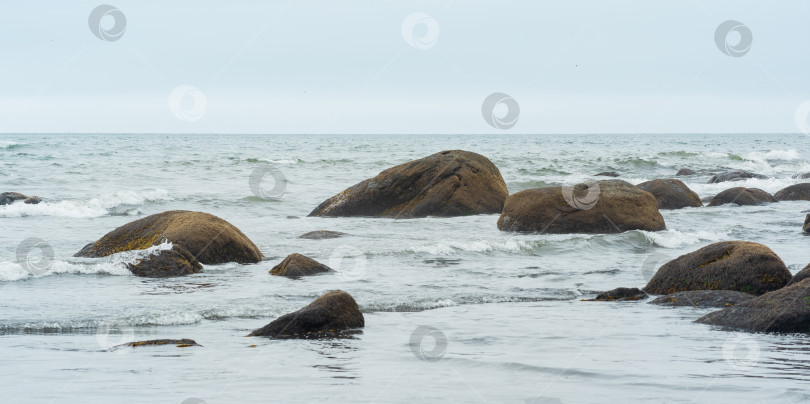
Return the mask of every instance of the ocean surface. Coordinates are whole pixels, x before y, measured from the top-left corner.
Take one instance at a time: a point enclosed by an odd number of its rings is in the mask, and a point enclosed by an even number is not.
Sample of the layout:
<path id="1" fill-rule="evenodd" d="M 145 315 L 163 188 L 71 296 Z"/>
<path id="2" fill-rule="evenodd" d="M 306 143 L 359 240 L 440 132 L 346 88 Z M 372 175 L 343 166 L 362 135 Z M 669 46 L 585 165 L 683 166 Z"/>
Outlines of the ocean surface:
<path id="1" fill-rule="evenodd" d="M 698 175 L 680 178 L 703 198 L 735 186 L 757 187 L 772 193 L 798 181 L 791 175 L 810 171 L 809 136 L 780 134 L 679 135 L 317 136 L 29 134 L 0 136 L 0 190 L 44 197 L 42 204 L 0 206 L 0 385 L 3 402 L 99 403 L 400 402 L 469 402 L 564 403 L 596 402 L 801 403 L 810 401 L 810 337 L 803 335 L 753 334 L 726 331 L 692 322 L 713 309 L 659 307 L 646 301 L 614 303 L 581 301 L 616 286 L 641 287 L 665 261 L 717 241 L 739 239 L 763 243 L 775 251 L 795 274 L 810 261 L 810 248 L 800 229 L 810 202 L 783 202 L 760 206 L 724 206 L 662 211 L 668 230 L 657 232 L 633 231 L 609 235 L 507 234 L 496 229 L 497 215 L 393 220 L 369 218 L 311 218 L 306 215 L 324 199 L 386 168 L 443 150 L 462 149 L 484 154 L 498 166 L 511 193 L 530 188 L 582 182 L 600 171 L 616 171 L 631 184 L 673 176 L 679 168 L 692 168 Z M 202 273 L 174 279 L 144 279 L 133 276 L 124 266 L 138 254 L 126 253 L 100 259 L 72 258 L 79 249 L 113 229 L 143 216 L 174 209 L 209 212 L 234 224 L 258 245 L 267 258 L 257 265 L 207 265 Z M 366 328 L 341 339 L 285 340 L 245 337 L 249 332 L 335 288 L 353 294 L 365 315 Z M 339 268 L 338 272 L 295 280 L 270 276 L 267 271 L 293 251 Z M 54 257 L 41 271 L 25 270 L 16 257 L 19 245 L 33 237 Z M 772 177 L 731 183 L 707 184 L 712 173 L 742 168 Z M 125 342 L 161 338 L 192 338 L 201 347 L 115 347 Z M 322 229 L 346 232 L 347 237 L 323 240 L 299 239 L 299 234 Z"/>

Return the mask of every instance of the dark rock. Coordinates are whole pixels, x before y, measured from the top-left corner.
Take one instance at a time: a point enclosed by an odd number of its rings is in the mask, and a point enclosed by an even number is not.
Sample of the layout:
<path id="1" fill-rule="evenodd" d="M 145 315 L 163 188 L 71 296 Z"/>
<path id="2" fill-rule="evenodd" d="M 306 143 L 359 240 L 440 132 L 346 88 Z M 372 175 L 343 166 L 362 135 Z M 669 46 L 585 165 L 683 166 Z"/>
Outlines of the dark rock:
<path id="1" fill-rule="evenodd" d="M 0 196 L 0 205 L 7 205 L 12 203 L 17 200 L 25 200 L 28 196 L 15 192 L 3 192 Z"/>
<path id="2" fill-rule="evenodd" d="M 758 295 L 784 287 L 792 276 L 782 260 L 767 246 L 753 242 L 741 241 L 726 241 L 709 245 L 698 250 L 681 256 L 663 265 L 653 277 L 643 290 L 651 294 L 669 294 L 677 292 L 695 290 L 733 290 Z"/>
<path id="3" fill-rule="evenodd" d="M 159 250 L 145 257 L 133 264 L 128 264 L 127 267 L 133 274 L 140 277 L 163 278 L 181 276 L 201 272 L 202 266 L 190 251 L 179 245 L 173 245 L 170 250 Z"/>
<path id="4" fill-rule="evenodd" d="M 810 183 L 802 183 L 789 186 L 779 191 L 774 194 L 774 198 L 778 201 L 810 200 Z"/>
<path id="5" fill-rule="evenodd" d="M 39 204 L 41 201 L 42 203 L 42 198 L 38 196 L 28 196 L 24 201 L 25 204 Z"/>
<path id="6" fill-rule="evenodd" d="M 74 256 L 79 257 L 102 257 L 124 251 L 146 249 L 165 240 L 188 249 L 202 264 L 217 264 L 229 262 L 237 262 L 242 264 L 259 262 L 263 256 L 256 245 L 237 228 L 221 218 L 202 212 L 178 211 L 168 211 L 140 219 L 124 225 L 107 234 L 97 241 L 86 246 Z"/>
<path id="7" fill-rule="evenodd" d="M 791 177 L 794 179 L 805 179 L 810 178 L 810 172 L 806 173 L 802 173 L 796 174 Z"/>
<path id="8" fill-rule="evenodd" d="M 119 345 L 116 347 L 122 347 L 126 346 L 131 347 L 156 346 L 171 345 L 175 345 L 178 347 L 201 346 L 195 342 L 197 341 L 190 339 L 157 339 L 155 340 L 137 341 Z"/>
<path id="9" fill-rule="evenodd" d="M 610 172 L 601 172 L 594 175 L 595 176 L 603 176 L 614 177 L 618 177 L 621 175 L 613 171 L 608 171 Z"/>
<path id="10" fill-rule="evenodd" d="M 596 296 L 595 301 L 634 301 L 643 299 L 649 296 L 638 288 L 632 288 L 620 287 L 612 290 L 600 293 Z"/>
<path id="11" fill-rule="evenodd" d="M 299 238 L 306 239 L 327 239 L 338 238 L 347 235 L 346 233 L 334 231 L 322 230 L 314 231 L 303 234 L 299 236 Z"/>
<path id="12" fill-rule="evenodd" d="M 810 233 L 810 214 L 807 214 L 803 225 L 803 231 L 806 233 Z"/>
<path id="13" fill-rule="evenodd" d="M 653 194 L 657 201 L 659 209 L 680 209 L 686 207 L 702 207 L 703 205 L 698 195 L 690 189 L 682 182 L 676 179 L 655 179 L 657 180 L 648 181 L 637 185 L 638 188 Z"/>
<path id="14" fill-rule="evenodd" d="M 753 299 L 719 311 L 713 312 L 697 320 L 698 323 L 721 326 L 725 328 L 756 332 L 806 333 L 810 332 L 810 280 L 806 279 L 802 281 L 781 289 L 769 292 Z"/>
<path id="15" fill-rule="evenodd" d="M 342 330 L 364 327 L 364 317 L 352 296 L 345 292 L 339 290 L 326 293 L 305 307 L 295 312 L 284 315 L 261 328 L 253 331 L 249 336 L 267 336 L 279 338 L 304 338 L 324 336 L 331 336 Z"/>
<path id="16" fill-rule="evenodd" d="M 708 206 L 718 206 L 726 204 L 749 205 L 757 205 L 774 202 L 778 201 L 767 192 L 760 189 L 754 188 L 735 187 L 730 189 L 725 190 L 716 195 Z"/>
<path id="17" fill-rule="evenodd" d="M 788 282 L 787 286 L 800 282 L 805 279 L 810 278 L 810 264 L 806 266 L 801 270 L 795 274 L 793 276 L 789 282 Z"/>
<path id="18" fill-rule="evenodd" d="M 757 297 L 751 294 L 729 290 L 695 290 L 691 291 L 678 292 L 658 297 L 649 303 L 666 306 L 716 307 L 721 308 L 728 307 Z"/>
<path id="19" fill-rule="evenodd" d="M 580 184 L 575 187 L 550 187 L 524 190 L 509 196 L 506 200 L 502 214 L 497 223 L 499 229 L 503 231 L 552 233 L 616 233 L 635 229 L 651 231 L 664 230 L 666 226 L 658 208 L 658 203 L 653 195 L 621 180 L 602 180 L 589 185 Z"/>
<path id="20" fill-rule="evenodd" d="M 696 172 L 690 169 L 686 168 L 681 168 L 676 174 L 676 176 L 688 176 L 696 174 Z"/>
<path id="21" fill-rule="evenodd" d="M 290 277 L 296 277 L 312 275 L 319 273 L 327 272 L 331 271 L 331 268 L 301 254 L 294 253 L 289 255 L 280 263 L 273 268 L 270 272 L 271 275 Z"/>
<path id="22" fill-rule="evenodd" d="M 500 213 L 508 193 L 506 185 L 497 167 L 488 159 L 480 154 L 459 150 L 452 150 L 438 153 L 384 170 L 375 177 L 361 182 L 326 200 L 311 212 L 308 216 L 369 216 L 399 218 L 407 218 L 433 216 L 455 216 Z"/>
<path id="23" fill-rule="evenodd" d="M 752 178 L 761 179 L 767 179 L 767 176 L 743 170 L 736 170 L 722 173 L 713 176 L 709 181 L 709 183 L 718 183 L 730 181 L 736 181 L 748 179 Z"/>

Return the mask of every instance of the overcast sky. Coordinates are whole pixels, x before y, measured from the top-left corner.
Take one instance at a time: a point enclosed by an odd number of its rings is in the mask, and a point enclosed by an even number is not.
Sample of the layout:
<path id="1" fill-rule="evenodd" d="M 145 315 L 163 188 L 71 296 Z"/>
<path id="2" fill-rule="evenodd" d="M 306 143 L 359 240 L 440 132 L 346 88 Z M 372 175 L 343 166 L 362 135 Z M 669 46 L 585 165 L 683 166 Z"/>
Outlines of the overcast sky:
<path id="1" fill-rule="evenodd" d="M 0 66 L 0 132 L 255 133 L 579 133 L 797 132 L 796 107 L 810 99 L 810 2 L 803 0 L 724 1 L 704 0 L 440 1 L 338 1 L 320 0 L 212 2 L 204 1 L 111 1 L 95 26 L 91 14 L 102 3 L 83 1 L 44 1 L 4 2 L 0 8 L 2 62 Z M 495 103 L 495 124 L 486 120 L 481 107 L 492 93 L 508 94 L 516 103 Z M 740 22 L 723 40 L 716 42 L 718 27 L 728 19 Z M 516 105 L 520 106 L 517 123 L 506 116 Z"/>

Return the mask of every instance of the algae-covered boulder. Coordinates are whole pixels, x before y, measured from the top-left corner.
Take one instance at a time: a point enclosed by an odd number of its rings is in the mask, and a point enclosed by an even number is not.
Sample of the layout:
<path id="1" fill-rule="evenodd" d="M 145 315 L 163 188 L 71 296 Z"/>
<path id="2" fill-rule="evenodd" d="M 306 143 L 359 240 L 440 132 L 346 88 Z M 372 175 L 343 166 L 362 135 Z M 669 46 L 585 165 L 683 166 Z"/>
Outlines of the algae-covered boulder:
<path id="1" fill-rule="evenodd" d="M 270 270 L 271 275 L 290 277 L 298 277 L 312 275 L 332 271 L 329 267 L 320 263 L 315 260 L 300 254 L 294 253 L 289 255 L 280 263 Z"/>
<path id="2" fill-rule="evenodd" d="M 300 310 L 282 316 L 263 327 L 253 331 L 249 336 L 266 336 L 278 338 L 305 338 L 336 335 L 339 331 L 364 327 L 364 317 L 353 297 L 345 292 L 340 290 L 328 292 Z"/>
<path id="3" fill-rule="evenodd" d="M 676 179 L 655 179 L 657 180 L 648 181 L 637 185 L 638 188 L 650 193 L 657 199 L 659 209 L 680 209 L 686 207 L 702 207 L 703 205 L 699 196 L 681 181 Z"/>
<path id="4" fill-rule="evenodd" d="M 620 287 L 609 291 L 599 293 L 593 300 L 598 301 L 634 301 L 644 299 L 648 297 L 648 295 L 639 289 L 635 288 Z"/>
<path id="5" fill-rule="evenodd" d="M 221 218 L 206 213 L 185 211 L 168 211 L 140 219 L 124 225 L 110 232 L 97 241 L 86 246 L 74 256 L 79 257 L 102 257 L 125 251 L 146 249 L 165 241 L 184 247 L 202 264 L 219 264 L 229 262 L 235 262 L 245 264 L 259 262 L 263 256 L 256 245 L 237 228 Z"/>
<path id="6" fill-rule="evenodd" d="M 731 181 L 737 181 L 754 178 L 757 179 L 767 179 L 768 177 L 764 175 L 755 173 L 749 171 L 741 170 L 734 170 L 714 175 L 709 181 L 709 183 L 717 183 Z"/>
<path id="7" fill-rule="evenodd" d="M 127 268 L 135 275 L 141 277 L 161 278 L 182 276 L 200 272 L 202 270 L 202 266 L 189 250 L 179 245 L 173 245 L 171 249 L 165 250 L 157 250 L 134 263 L 127 264 Z"/>
<path id="8" fill-rule="evenodd" d="M 802 200 L 806 201 L 810 200 L 810 183 L 803 183 L 799 184 L 795 184 L 782 189 L 778 191 L 774 194 L 774 198 L 779 201 L 791 201 Z"/>
<path id="9" fill-rule="evenodd" d="M 18 200 L 23 200 L 27 199 L 27 196 L 20 193 L 14 192 L 4 192 L 0 194 L 0 205 L 5 205 L 10 204 Z"/>
<path id="10" fill-rule="evenodd" d="M 774 202 L 778 202 L 767 192 L 761 189 L 753 188 L 737 187 L 725 190 L 713 197 L 709 206 L 718 206 L 726 204 L 749 205 L 757 205 Z"/>
<path id="11" fill-rule="evenodd" d="M 713 307 L 722 308 L 732 306 L 757 297 L 752 294 L 729 290 L 695 290 L 679 292 L 661 296 L 649 302 L 652 304 L 667 306 Z"/>

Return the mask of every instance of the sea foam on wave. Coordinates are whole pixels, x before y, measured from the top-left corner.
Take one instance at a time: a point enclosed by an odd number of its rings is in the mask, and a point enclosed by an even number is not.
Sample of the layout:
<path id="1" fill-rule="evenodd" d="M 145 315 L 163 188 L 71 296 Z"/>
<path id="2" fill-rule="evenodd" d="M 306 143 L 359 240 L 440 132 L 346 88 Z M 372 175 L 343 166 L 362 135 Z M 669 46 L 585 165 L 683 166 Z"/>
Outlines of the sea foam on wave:
<path id="1" fill-rule="evenodd" d="M 165 190 L 156 189 L 136 192 L 132 191 L 121 191 L 86 200 L 65 200 L 50 202 L 44 202 L 37 204 L 14 203 L 9 205 L 0 206 L 0 217 L 52 216 L 61 217 L 79 218 L 98 217 L 110 214 L 110 210 L 122 206 L 140 205 L 147 202 L 164 201 L 172 199 Z"/>

